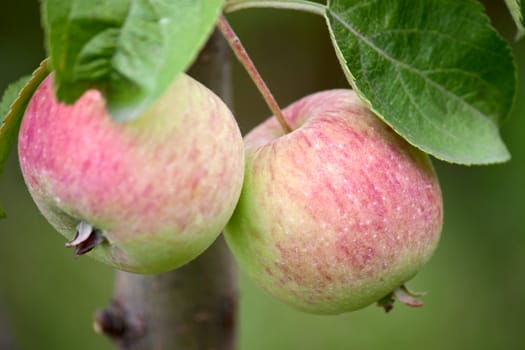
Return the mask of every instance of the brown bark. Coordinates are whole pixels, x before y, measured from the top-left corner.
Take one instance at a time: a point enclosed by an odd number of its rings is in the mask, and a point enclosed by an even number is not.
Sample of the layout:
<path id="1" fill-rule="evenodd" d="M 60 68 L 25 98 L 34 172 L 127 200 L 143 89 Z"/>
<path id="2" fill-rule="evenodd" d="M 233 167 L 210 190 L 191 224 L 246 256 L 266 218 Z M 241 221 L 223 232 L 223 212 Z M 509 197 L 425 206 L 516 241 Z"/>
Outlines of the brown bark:
<path id="1" fill-rule="evenodd" d="M 185 266 L 167 273 L 155 275 L 139 275 L 117 271 L 114 295 L 111 304 L 105 309 L 98 312 L 95 318 L 96 329 L 112 338 L 119 349 L 132 350 L 136 349 L 163 350 L 179 349 L 184 350 L 231 350 L 235 348 L 237 292 L 235 267 L 229 251 L 221 236 L 205 253 Z M 219 34 L 214 33 L 191 69 L 190 74 L 214 91 L 227 103 L 231 103 L 231 83 L 229 49 Z"/>

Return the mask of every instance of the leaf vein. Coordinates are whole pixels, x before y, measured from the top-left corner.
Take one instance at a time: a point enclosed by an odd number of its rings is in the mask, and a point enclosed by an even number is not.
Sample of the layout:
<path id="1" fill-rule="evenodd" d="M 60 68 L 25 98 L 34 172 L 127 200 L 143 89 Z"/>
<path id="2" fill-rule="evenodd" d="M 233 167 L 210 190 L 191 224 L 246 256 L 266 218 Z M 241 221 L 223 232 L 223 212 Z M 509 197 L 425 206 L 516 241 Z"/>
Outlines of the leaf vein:
<path id="1" fill-rule="evenodd" d="M 422 109 L 412 93 L 409 89 L 400 70 L 396 66 L 396 70 L 401 86 L 406 93 L 407 98 L 408 97 L 409 101 L 419 113 L 421 117 L 427 121 L 429 125 L 433 127 L 434 129 L 439 130 L 440 134 L 449 136 L 451 138 L 456 140 L 459 139 L 457 135 L 447 132 L 447 128 L 442 127 L 442 126 L 437 124 L 430 118 L 426 114 Z"/>
<path id="2" fill-rule="evenodd" d="M 464 45 L 490 55 L 493 56 L 498 57 L 499 55 L 493 51 L 473 44 L 470 42 L 446 33 L 441 32 L 437 30 L 426 29 L 414 28 L 394 28 L 392 29 L 386 30 L 372 34 L 366 37 L 370 40 L 372 40 L 387 34 L 396 33 L 404 33 L 427 34 L 433 34 L 447 38 Z"/>
<path id="3" fill-rule="evenodd" d="M 385 59 L 414 74 L 420 77 L 443 94 L 448 96 L 466 106 L 468 110 L 472 111 L 475 116 L 484 120 L 487 120 L 493 123 L 492 119 L 482 113 L 473 106 L 465 101 L 457 95 L 449 91 L 443 86 L 429 78 L 421 71 L 391 56 L 372 42 L 366 37 L 359 32 L 336 13 L 329 9 L 328 11 L 333 17 L 336 20 L 353 34 L 356 38 L 360 40 Z"/>

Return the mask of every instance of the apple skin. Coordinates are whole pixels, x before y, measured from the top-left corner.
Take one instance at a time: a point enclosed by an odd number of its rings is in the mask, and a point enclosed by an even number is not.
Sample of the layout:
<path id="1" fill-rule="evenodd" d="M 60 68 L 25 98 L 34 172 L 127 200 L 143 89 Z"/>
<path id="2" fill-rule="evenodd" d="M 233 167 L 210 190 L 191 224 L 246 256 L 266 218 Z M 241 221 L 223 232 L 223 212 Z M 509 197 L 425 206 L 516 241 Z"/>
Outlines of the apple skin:
<path id="1" fill-rule="evenodd" d="M 225 230 L 226 239 L 241 267 L 266 291 L 278 299 L 303 311 L 318 314 L 336 314 L 362 308 L 388 295 L 415 275 L 436 249 L 442 226 L 442 199 L 438 180 L 427 155 L 408 144 L 370 111 L 352 90 L 332 90 L 309 95 L 282 111 L 293 132 L 285 135 L 274 116 L 260 125 L 245 137 L 246 164 L 244 185 L 238 205 Z"/>
<path id="2" fill-rule="evenodd" d="M 55 98 L 51 75 L 42 82 L 29 103 L 21 126 L 18 146 L 21 169 L 29 191 L 41 212 L 56 230 L 71 240 L 80 221 L 88 223 L 103 233 L 106 241 L 87 254 L 94 258 L 122 270 L 138 273 L 156 273 L 170 270 L 187 263 L 208 248 L 221 232 L 233 212 L 241 190 L 244 170 L 244 151 L 242 138 L 237 124 L 229 109 L 214 93 L 183 73 L 145 113 L 130 122 L 118 123 L 111 120 L 101 94 L 95 90 L 89 90 L 73 105 L 60 104 Z"/>

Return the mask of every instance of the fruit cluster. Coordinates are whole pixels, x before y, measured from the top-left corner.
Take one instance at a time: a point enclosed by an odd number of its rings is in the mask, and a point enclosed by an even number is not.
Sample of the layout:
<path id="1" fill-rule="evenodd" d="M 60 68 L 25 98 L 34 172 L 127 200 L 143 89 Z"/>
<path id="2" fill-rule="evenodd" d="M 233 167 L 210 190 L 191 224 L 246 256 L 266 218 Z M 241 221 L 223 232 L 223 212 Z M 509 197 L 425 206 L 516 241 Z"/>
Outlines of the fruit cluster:
<path id="1" fill-rule="evenodd" d="M 258 126 L 243 139 L 232 114 L 220 98 L 192 78 L 182 74 L 147 112 L 131 122 L 114 123 L 107 114 L 103 97 L 95 90 L 88 91 L 73 105 L 60 104 L 54 96 L 52 76 L 48 77 L 35 92 L 23 118 L 18 145 L 21 168 L 30 193 L 43 215 L 67 239 L 77 255 L 86 254 L 119 269 L 140 273 L 156 273 L 176 268 L 192 260 L 208 248 L 223 230 L 228 244 L 240 264 L 259 285 L 277 298 L 300 309 L 315 313 L 338 313 L 358 309 L 388 296 L 412 277 L 431 256 L 438 241 L 442 223 L 442 201 L 438 180 L 427 155 L 411 146 L 375 116 L 352 90 L 335 90 L 309 95 L 282 111 L 292 131 L 285 134 L 274 116 Z"/>

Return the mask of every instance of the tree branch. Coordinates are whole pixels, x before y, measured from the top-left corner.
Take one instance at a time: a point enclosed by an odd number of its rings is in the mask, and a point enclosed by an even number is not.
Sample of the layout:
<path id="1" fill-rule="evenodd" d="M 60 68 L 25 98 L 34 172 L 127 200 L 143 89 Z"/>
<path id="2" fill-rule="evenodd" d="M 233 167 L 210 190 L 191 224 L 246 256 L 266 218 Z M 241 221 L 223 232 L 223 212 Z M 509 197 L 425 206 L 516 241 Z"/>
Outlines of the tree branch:
<path id="1" fill-rule="evenodd" d="M 110 336 L 121 350 L 145 349 L 152 350 L 171 350 L 176 349 L 187 350 L 200 349 L 231 350 L 235 347 L 237 293 L 235 265 L 226 244 L 221 236 L 207 251 L 195 260 L 180 268 L 167 273 L 155 275 L 139 275 L 123 272 L 117 272 L 114 295 L 111 303 L 106 309 L 99 311 L 95 317 L 95 330 Z M 189 73 L 219 95 L 227 103 L 231 103 L 231 71 L 228 46 L 219 33 L 214 33 Z"/>

